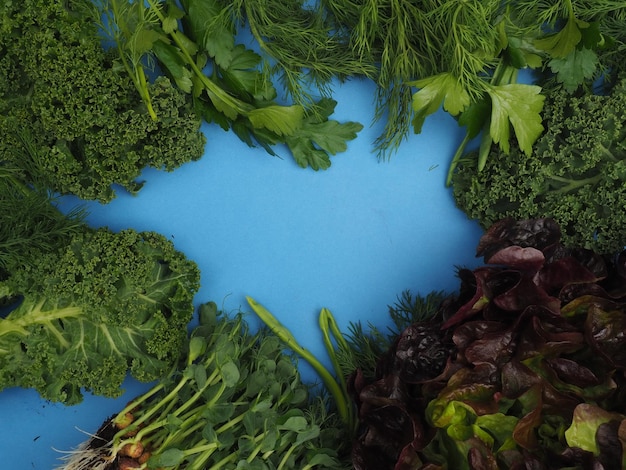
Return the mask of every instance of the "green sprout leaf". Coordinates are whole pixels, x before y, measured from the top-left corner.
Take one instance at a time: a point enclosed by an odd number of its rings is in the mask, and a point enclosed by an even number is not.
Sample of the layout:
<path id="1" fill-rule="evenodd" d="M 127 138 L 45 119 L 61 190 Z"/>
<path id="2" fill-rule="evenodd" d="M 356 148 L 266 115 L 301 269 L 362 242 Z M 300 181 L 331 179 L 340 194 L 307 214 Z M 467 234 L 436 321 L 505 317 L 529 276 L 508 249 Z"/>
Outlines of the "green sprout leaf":
<path id="1" fill-rule="evenodd" d="M 149 460 L 149 464 L 151 468 L 166 467 L 173 467 L 182 463 L 185 457 L 184 451 L 176 448 L 172 448 L 166 450 L 160 454 L 152 456 Z"/>

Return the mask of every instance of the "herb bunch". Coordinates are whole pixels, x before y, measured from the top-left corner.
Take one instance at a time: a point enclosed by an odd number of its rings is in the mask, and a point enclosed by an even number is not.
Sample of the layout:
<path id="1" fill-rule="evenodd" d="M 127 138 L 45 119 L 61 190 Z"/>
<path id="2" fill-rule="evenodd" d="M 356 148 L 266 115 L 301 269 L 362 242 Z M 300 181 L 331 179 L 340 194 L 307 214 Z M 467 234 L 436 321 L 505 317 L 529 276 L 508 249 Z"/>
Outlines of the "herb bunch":
<path id="1" fill-rule="evenodd" d="M 543 133 L 541 114 L 545 93 L 540 86 L 520 82 L 519 70 L 530 69 L 553 78 L 551 87 L 564 88 L 571 92 L 606 73 L 617 60 L 616 53 L 624 47 L 624 19 L 626 9 L 620 2 L 575 0 L 502 2 L 498 0 L 478 1 L 430 0 L 419 2 L 404 0 L 324 0 L 317 3 L 239 0 L 231 13 L 246 19 L 263 52 L 276 61 L 272 70 L 282 76 L 289 91 L 298 97 L 303 94 L 298 79 L 326 90 L 330 77 L 364 76 L 375 81 L 377 88 L 374 121 L 385 120 L 385 128 L 374 144 L 380 157 L 387 157 L 398 148 L 411 129 L 419 134 L 427 117 L 442 107 L 466 129 L 466 135 L 452 159 L 447 183 L 469 143 L 482 134 L 481 152 L 477 156 L 479 169 L 485 165 L 491 143 L 497 143 L 506 155 L 514 139 L 528 155 L 533 142 Z M 284 19 L 274 12 L 287 12 L 291 13 Z M 320 59 L 320 48 L 327 45 Z"/>
<path id="2" fill-rule="evenodd" d="M 556 90 L 547 97 L 543 115 L 546 132 L 534 143 L 530 158 L 515 143 L 507 156 L 496 146 L 489 147 L 489 160 L 482 172 L 476 172 L 476 157 L 471 154 L 462 159 L 460 170 L 453 175 L 453 194 L 457 205 L 470 217 L 477 220 L 486 227 L 505 217 L 520 219 L 535 216 L 551 216 L 561 225 L 563 234 L 563 243 L 569 246 L 580 246 L 602 252 L 616 252 L 626 244 L 626 221 L 622 215 L 626 176 L 625 170 L 626 150 L 624 143 L 626 115 L 626 75 L 614 69 L 615 80 L 604 84 L 600 90 L 588 90 L 573 97 L 563 90 Z"/>
<path id="3" fill-rule="evenodd" d="M 45 191 L 27 186 L 6 167 L 0 167 L 0 303 L 6 310 L 0 318 L 0 390 L 17 386 L 34 389 L 45 399 L 70 405 L 81 402 L 85 390 L 102 396 L 115 397 L 122 395 L 121 384 L 129 373 L 138 380 L 148 382 L 163 377 L 180 358 L 186 336 L 186 327 L 193 314 L 193 298 L 199 287 L 199 272 L 196 264 L 175 248 L 171 241 L 154 232 L 140 232 L 130 229 L 114 232 L 106 228 L 93 229 L 84 222 L 81 209 L 65 215 L 54 206 L 52 196 Z"/>
<path id="4" fill-rule="evenodd" d="M 267 64 L 259 54 L 236 41 L 238 21 L 232 5 L 217 1 L 185 0 L 179 4 L 170 0 L 151 0 L 144 4 L 127 0 L 98 0 L 95 5 L 108 21 L 104 26 L 116 43 L 124 64 L 146 104 L 150 109 L 151 96 L 144 84 L 145 70 L 155 65 L 193 100 L 194 111 L 207 122 L 219 124 L 224 130 L 232 130 L 243 141 L 252 146 L 259 145 L 272 155 L 276 155 L 275 146 L 282 145 L 288 149 L 299 166 L 318 170 L 330 167 L 330 156 L 346 150 L 348 141 L 354 139 L 363 126 L 355 122 L 340 123 L 329 118 L 337 103 L 328 97 L 306 103 L 281 104 L 273 83 L 264 71 Z"/>

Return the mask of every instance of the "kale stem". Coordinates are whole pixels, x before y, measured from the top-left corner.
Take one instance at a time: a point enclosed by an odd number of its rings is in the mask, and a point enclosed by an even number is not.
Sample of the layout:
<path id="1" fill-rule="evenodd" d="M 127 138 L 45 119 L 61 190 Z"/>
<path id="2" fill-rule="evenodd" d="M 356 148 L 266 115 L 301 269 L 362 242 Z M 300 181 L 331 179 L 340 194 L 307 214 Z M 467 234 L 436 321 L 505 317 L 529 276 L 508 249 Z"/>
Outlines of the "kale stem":
<path id="1" fill-rule="evenodd" d="M 555 194 L 563 194 L 577 189 L 588 184 L 592 185 L 596 183 L 601 180 L 603 176 L 601 173 L 593 177 L 585 178 L 578 180 L 562 177 L 554 175 L 549 176 L 550 179 L 563 183 L 567 183 L 566 185 L 560 188 L 548 191 Z"/>
<path id="2" fill-rule="evenodd" d="M 612 162 L 613 161 L 617 161 L 619 160 L 607 147 L 600 143 L 598 145 L 603 154 L 610 158 Z"/>

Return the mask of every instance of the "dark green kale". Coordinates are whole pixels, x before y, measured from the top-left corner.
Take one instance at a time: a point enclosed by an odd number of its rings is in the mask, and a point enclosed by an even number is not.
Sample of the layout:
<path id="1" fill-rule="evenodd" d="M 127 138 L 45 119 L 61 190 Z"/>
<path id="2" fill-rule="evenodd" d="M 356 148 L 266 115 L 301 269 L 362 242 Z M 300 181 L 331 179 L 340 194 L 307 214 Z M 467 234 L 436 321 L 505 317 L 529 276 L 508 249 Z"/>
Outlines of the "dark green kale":
<path id="1" fill-rule="evenodd" d="M 575 96 L 556 90 L 547 96 L 543 113 L 545 131 L 534 145 L 531 157 L 527 156 L 516 144 L 512 144 L 510 153 L 506 155 L 494 145 L 483 171 L 477 171 L 476 153 L 466 155 L 452 180 L 454 196 L 457 204 L 471 218 L 478 219 L 485 228 L 505 217 L 520 219 L 535 217 L 553 217 L 561 227 L 564 245 L 580 246 L 602 252 L 617 252 L 626 244 L 626 219 L 623 206 L 626 194 L 626 79 L 623 75 L 599 94 L 584 90 Z"/>
<path id="2" fill-rule="evenodd" d="M 141 381 L 148 382 L 164 376 L 178 361 L 184 349 L 187 331 L 186 327 L 193 314 L 193 297 L 199 286 L 199 272 L 195 264 L 174 248 L 171 242 L 158 234 L 150 232 L 140 233 L 130 229 L 117 233 L 104 228 L 96 230 L 84 226 L 83 230 L 71 236 L 66 246 L 52 251 L 43 250 L 26 265 L 10 262 L 6 268 L 8 273 L 0 281 L 0 301 L 14 308 L 4 317 L 0 317 L 0 389 L 17 386 L 36 389 L 44 399 L 72 404 L 81 402 L 83 388 L 102 396 L 119 396 L 122 392 L 120 386 L 128 372 Z"/>
<path id="3" fill-rule="evenodd" d="M 0 304 L 3 308 L 0 314 L 0 389 L 18 386 L 36 389 L 45 399 L 71 404 L 81 401 L 83 389 L 105 396 L 121 396 L 120 385 L 129 371 L 138 381 L 153 381 L 170 372 L 183 354 L 187 336 L 187 325 L 193 315 L 193 298 L 199 287 L 199 271 L 196 264 L 175 248 L 171 241 L 158 233 L 129 230 L 114 232 L 106 228 L 94 229 L 84 224 L 80 210 L 66 216 L 53 205 L 49 194 L 22 184 L 12 171 L 0 166 Z"/>
<path id="4" fill-rule="evenodd" d="M 200 158 L 204 152 L 205 136 L 200 132 L 201 118 L 194 113 L 191 100 L 163 76 L 148 84 L 155 113 L 149 112 L 130 78 L 120 65 L 117 51 L 104 49 L 97 27 L 96 10 L 89 0 L 60 1 L 27 0 L 22 2 L 5 1 L 0 9 L 0 131 L 3 137 L 0 143 L 0 161 L 23 167 L 25 162 L 29 162 L 25 178 L 43 180 L 49 189 L 63 194 L 72 193 L 82 198 L 109 202 L 115 195 L 114 184 L 132 192 L 142 187 L 137 178 L 147 166 L 170 171 L 184 163 Z"/>

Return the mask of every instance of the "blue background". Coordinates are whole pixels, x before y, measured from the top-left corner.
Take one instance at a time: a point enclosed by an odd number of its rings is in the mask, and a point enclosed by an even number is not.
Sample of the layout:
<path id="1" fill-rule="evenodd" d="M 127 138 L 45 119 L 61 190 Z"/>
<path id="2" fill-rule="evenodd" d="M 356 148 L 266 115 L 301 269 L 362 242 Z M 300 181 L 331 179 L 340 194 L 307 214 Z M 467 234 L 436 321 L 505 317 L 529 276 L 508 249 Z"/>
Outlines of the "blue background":
<path id="1" fill-rule="evenodd" d="M 146 184 L 137 197 L 122 193 L 109 205 L 87 204 L 89 224 L 118 230 L 129 227 L 160 232 L 200 265 L 203 285 L 196 298 L 196 305 L 213 299 L 226 312 L 249 311 L 244 297 L 249 294 L 275 314 L 306 348 L 325 358 L 316 318 L 322 306 L 331 309 L 343 331 L 354 320 L 384 328 L 389 323 L 387 308 L 405 288 L 424 295 L 433 290 L 455 291 L 459 285 L 455 276 L 457 267 L 479 265 L 474 253 L 482 229 L 455 207 L 450 189 L 444 186 L 449 160 L 462 138 L 462 129 L 443 111 L 428 118 L 421 135 L 410 135 L 389 161 L 379 161 L 373 151 L 373 142 L 382 130 L 382 123 L 373 124 L 375 87 L 371 82 L 354 80 L 334 87 L 334 97 L 338 103 L 333 119 L 359 121 L 366 126 L 355 141 L 351 141 L 347 152 L 332 157 L 332 167 L 324 172 L 298 168 L 289 153 L 278 147 L 283 158 L 271 157 L 260 148 L 249 148 L 234 135 L 210 124 L 203 127 L 208 140 L 204 157 L 171 173 L 149 170 L 143 172 Z M 3 469 L 55 469 L 63 452 L 75 448 L 109 416 L 149 385 L 129 380 L 125 383 L 126 395 L 116 400 L 86 395 L 84 403 L 71 407 L 42 401 L 33 390 L 7 389 L 0 392 L 0 455 Z M 312 372 L 304 365 L 300 366 L 306 381 L 316 380 Z M 71 197 L 63 199 L 63 208 L 71 208 L 80 201 Z M 249 320 L 253 327 L 258 324 L 252 314 Z"/>

